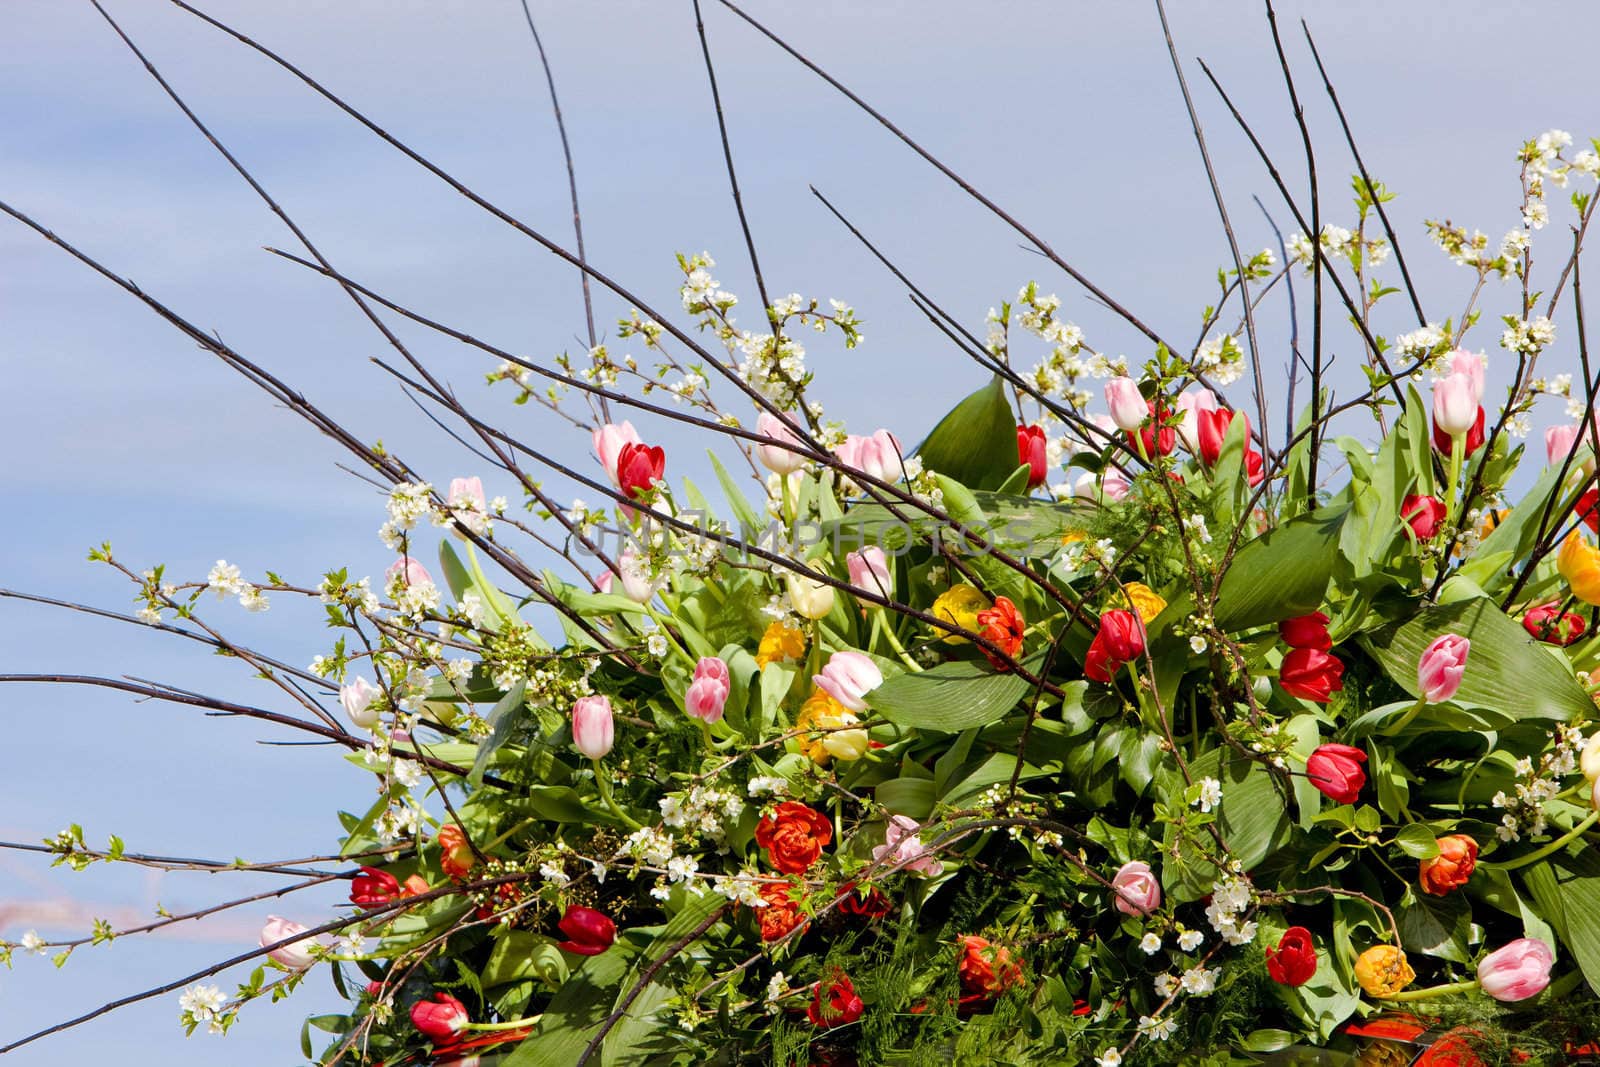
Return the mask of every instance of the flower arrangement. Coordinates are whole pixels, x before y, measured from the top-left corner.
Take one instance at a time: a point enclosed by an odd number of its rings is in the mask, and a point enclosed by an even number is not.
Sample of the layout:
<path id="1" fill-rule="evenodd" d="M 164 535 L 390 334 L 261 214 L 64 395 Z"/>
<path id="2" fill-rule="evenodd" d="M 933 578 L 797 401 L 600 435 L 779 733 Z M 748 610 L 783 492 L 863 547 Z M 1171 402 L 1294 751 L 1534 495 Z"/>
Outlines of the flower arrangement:
<path id="1" fill-rule="evenodd" d="M 104 679 L 70 679 L 258 719 L 334 742 L 376 787 L 370 809 L 340 814 L 336 854 L 274 868 L 305 885 L 347 881 L 348 911 L 268 918 L 241 984 L 179 983 L 183 1027 L 225 1033 L 246 1006 L 329 972 L 349 1010 L 309 1020 L 304 1054 L 317 1063 L 400 1064 L 783 1063 L 1194 1061 L 1356 1043 L 1370 1017 L 1397 1010 L 1448 1024 L 1458 1063 L 1501 1049 L 1554 1062 L 1600 1040 L 1599 730 L 1596 726 L 1600 423 L 1583 319 L 1581 253 L 1600 156 L 1553 130 L 1519 147 L 1521 225 L 1492 252 L 1484 235 L 1434 223 L 1430 236 L 1466 271 L 1467 310 L 1442 322 L 1424 314 L 1382 207 L 1391 194 L 1358 168 L 1351 229 L 1309 221 L 1276 252 L 1234 253 L 1200 343 L 1174 347 L 1090 286 L 1151 341 L 1143 361 L 1102 353 L 1036 282 L 990 312 L 983 338 L 930 304 L 929 312 L 987 380 L 922 435 L 910 414 L 864 435 L 827 418 L 798 338 L 805 330 L 856 348 L 863 324 L 844 302 L 762 293 L 756 329 L 740 325 L 709 255 L 680 256 L 683 326 L 458 183 L 457 190 L 594 276 L 630 306 L 617 335 L 647 350 L 656 370 L 597 344 L 579 361 L 530 362 L 370 291 L 306 245 L 301 259 L 360 304 L 448 334 L 493 359 L 489 385 L 564 414 L 589 433 L 590 466 L 565 464 L 546 441 L 477 416 L 384 328 L 404 364 L 391 372 L 481 450 L 482 470 L 445 481 L 343 430 L 308 399 L 13 207 L 0 207 L 92 266 L 350 450 L 388 490 L 380 537 L 397 558 L 382 578 L 247 576 L 226 561 L 189 582 L 93 551 L 135 587 L 138 622 L 203 641 L 243 662 L 297 712 L 221 703 L 183 689 Z M 211 618 L 206 593 L 255 611 L 290 597 L 314 604 L 334 637 L 307 669 L 233 642 Z M 1291 424 L 1271 424 L 1257 301 L 1310 280 L 1314 338 L 1289 338 Z M 681 476 L 647 420 L 687 423 L 712 440 L 721 504 Z M 1339 398 L 1322 377 L 1335 298 L 1364 362 L 1365 388 Z M 1549 189 L 1571 186 L 1575 242 L 1535 289 L 1533 239 L 1550 222 Z M 113 842 L 96 850 L 76 825 L 46 843 L 60 865 L 163 862 Z M 125 933 L 107 928 L 75 942 L 25 937 L 0 951 L 61 954 Z M 1522 444 L 1545 397 L 1567 409 L 1538 449 Z M 560 504 L 544 478 L 566 481 L 603 505 Z M 1501 335 L 1485 339 L 1479 301 L 1504 300 Z M 229 30 L 369 125 L 365 117 L 255 42 Z M 1540 357 L 1576 359 L 1583 376 L 1540 374 Z M 1250 374 L 1249 401 L 1226 391 Z"/>

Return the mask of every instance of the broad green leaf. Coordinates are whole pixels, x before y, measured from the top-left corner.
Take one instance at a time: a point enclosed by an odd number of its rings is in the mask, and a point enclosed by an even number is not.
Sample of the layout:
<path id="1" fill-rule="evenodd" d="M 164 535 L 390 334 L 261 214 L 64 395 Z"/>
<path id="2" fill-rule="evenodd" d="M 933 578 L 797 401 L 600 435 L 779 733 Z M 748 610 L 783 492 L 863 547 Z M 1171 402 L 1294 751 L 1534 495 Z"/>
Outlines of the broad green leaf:
<path id="1" fill-rule="evenodd" d="M 1000 378 L 996 375 L 989 383 L 964 399 L 943 418 L 915 451 L 926 468 L 944 474 L 973 488 L 992 489 L 1001 485 L 1019 464 L 1014 416 Z"/>
<path id="2" fill-rule="evenodd" d="M 1405 898 L 1396 912 L 1396 919 L 1403 947 L 1408 950 L 1465 964 L 1470 957 L 1467 945 L 1468 930 L 1471 920 L 1470 907 L 1460 893 L 1437 897 L 1408 889 Z"/>
<path id="3" fill-rule="evenodd" d="M 1423 823 L 1412 823 L 1402 828 L 1395 837 L 1395 845 L 1412 858 L 1423 860 L 1436 857 L 1440 852 L 1435 832 Z"/>
<path id="4" fill-rule="evenodd" d="M 881 783 L 875 788 L 876 801 L 892 814 L 899 814 L 921 821 L 932 812 L 936 797 L 935 783 L 931 780 L 916 778 L 895 778 Z"/>
<path id="5" fill-rule="evenodd" d="M 1033 686 L 1013 673 L 997 673 L 983 661 L 969 660 L 943 663 L 922 672 L 909 672 L 889 679 L 866 695 L 865 700 L 872 708 L 900 725 L 952 733 L 988 724 L 1002 717 L 1031 691 Z M 1040 664 L 1037 656 L 1025 663 L 1032 670 L 1037 670 Z"/>
<path id="6" fill-rule="evenodd" d="M 1578 964 L 1591 990 L 1600 995 L 1600 859 L 1595 856 L 1593 849 L 1580 847 L 1576 852 L 1557 853 L 1550 861 L 1565 921 L 1566 944 Z"/>
<path id="7" fill-rule="evenodd" d="M 535 978 L 553 989 L 559 988 L 568 976 L 568 967 L 553 937 L 528 931 L 510 930 L 499 936 L 480 977 L 481 984 L 486 990 Z"/>
<path id="8" fill-rule="evenodd" d="M 469 784 L 475 788 L 482 784 L 483 776 L 494 754 L 514 732 L 518 715 L 523 706 L 525 698 L 525 683 L 518 682 L 491 710 L 486 720 L 491 729 L 490 736 L 480 743 L 468 777 Z"/>

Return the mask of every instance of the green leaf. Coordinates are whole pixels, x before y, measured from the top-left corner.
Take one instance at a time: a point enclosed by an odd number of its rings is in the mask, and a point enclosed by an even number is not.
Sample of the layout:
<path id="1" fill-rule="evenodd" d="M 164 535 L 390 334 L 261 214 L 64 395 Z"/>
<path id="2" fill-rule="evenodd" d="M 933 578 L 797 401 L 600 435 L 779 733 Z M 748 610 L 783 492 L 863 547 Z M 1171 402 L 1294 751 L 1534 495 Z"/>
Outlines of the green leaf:
<path id="1" fill-rule="evenodd" d="M 527 931 L 512 930 L 499 937 L 480 977 L 481 984 L 486 990 L 535 978 L 544 982 L 553 989 L 559 988 L 568 976 L 568 967 L 553 937 Z"/>
<path id="2" fill-rule="evenodd" d="M 875 788 L 876 801 L 892 814 L 899 814 L 921 821 L 932 812 L 936 797 L 936 786 L 932 780 L 914 778 L 895 778 L 881 783 Z"/>
<path id="3" fill-rule="evenodd" d="M 494 754 L 514 732 L 518 713 L 522 709 L 525 698 L 525 683 L 518 682 L 490 711 L 486 721 L 491 728 L 490 736 L 479 744 L 468 778 L 469 785 L 475 787 L 482 784 L 483 776 Z"/>
<path id="4" fill-rule="evenodd" d="M 1403 947 L 1407 950 L 1463 963 L 1470 959 L 1467 943 L 1471 914 L 1469 905 L 1460 893 L 1438 898 L 1428 894 L 1418 894 L 1409 889 L 1395 915 Z"/>
<path id="5" fill-rule="evenodd" d="M 1596 857 L 1592 849 L 1581 848 L 1575 853 L 1559 853 L 1551 858 L 1550 865 L 1554 874 L 1565 923 L 1565 939 L 1591 990 L 1600 993 L 1600 858 Z"/>
<path id="6" fill-rule="evenodd" d="M 993 489 L 1002 485 L 1018 466 L 1016 424 L 1000 378 L 995 375 L 987 385 L 968 396 L 946 415 L 917 448 L 916 452 L 926 468 L 946 475 L 975 489 Z"/>
<path id="7" fill-rule="evenodd" d="M 1017 704 L 1033 687 L 1015 674 L 994 672 L 984 661 L 949 661 L 922 672 L 911 672 L 888 679 L 865 697 L 867 704 L 890 720 L 905 726 L 956 733 L 996 721 Z M 1032 670 L 1038 670 L 1039 658 L 1035 657 L 1025 664 Z"/>
<path id="8" fill-rule="evenodd" d="M 1423 823 L 1412 823 L 1400 830 L 1395 839 L 1395 845 L 1408 855 L 1419 860 L 1432 859 L 1440 853 L 1435 833 Z"/>
<path id="9" fill-rule="evenodd" d="M 1290 829 L 1284 798 L 1270 771 L 1262 764 L 1218 748 L 1189 762 L 1189 773 L 1196 784 L 1206 777 L 1218 779 L 1223 793 L 1217 824 L 1230 853 L 1248 872 L 1271 853 L 1283 847 L 1289 841 Z M 1163 865 L 1162 877 L 1176 901 L 1190 901 L 1209 893 L 1217 872 L 1214 865 L 1198 856 L 1185 865 L 1170 862 Z M 1183 806 L 1184 781 L 1174 772 L 1168 772 L 1164 791 L 1169 795 L 1169 808 Z M 1175 831 L 1169 826 L 1166 835 L 1169 847 Z"/>
<path id="10" fill-rule="evenodd" d="M 1358 636 L 1361 643 L 1399 686 L 1414 697 L 1420 697 L 1416 667 L 1423 651 L 1435 638 L 1452 633 L 1467 637 L 1471 643 L 1465 674 L 1453 701 L 1463 706 L 1488 709 L 1514 720 L 1533 718 L 1564 721 L 1593 714 L 1593 705 L 1584 689 L 1558 659 L 1487 598 L 1473 598 L 1452 604 L 1424 607 L 1408 614 L 1404 620 Z"/>

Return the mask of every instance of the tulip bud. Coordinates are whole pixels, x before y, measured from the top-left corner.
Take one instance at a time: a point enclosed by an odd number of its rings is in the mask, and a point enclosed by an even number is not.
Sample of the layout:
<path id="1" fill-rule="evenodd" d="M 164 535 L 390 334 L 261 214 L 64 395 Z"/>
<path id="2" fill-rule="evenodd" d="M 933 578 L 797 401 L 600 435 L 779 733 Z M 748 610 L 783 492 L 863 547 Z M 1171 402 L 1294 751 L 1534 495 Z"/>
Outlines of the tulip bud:
<path id="1" fill-rule="evenodd" d="M 426 587 L 434 584 L 430 574 L 422 564 L 410 556 L 403 556 L 387 568 L 385 573 L 386 587 L 394 586 L 398 582 L 403 587 Z"/>
<path id="2" fill-rule="evenodd" d="M 1548 604 L 1531 609 L 1522 619 L 1526 631 L 1537 640 L 1565 647 L 1580 639 L 1587 630 L 1587 624 L 1581 616 L 1570 612 L 1562 613 L 1556 605 Z"/>
<path id="3" fill-rule="evenodd" d="M 782 476 L 786 476 L 802 468 L 807 463 L 803 456 L 783 446 L 788 445 L 804 447 L 799 437 L 780 419 L 771 413 L 763 411 L 758 417 L 756 424 L 756 432 L 776 443 L 757 445 L 755 450 L 758 459 L 764 467 Z"/>
<path id="4" fill-rule="evenodd" d="M 1478 967 L 1478 981 L 1483 992 L 1497 1000 L 1508 1003 L 1522 1001 L 1537 995 L 1548 986 L 1554 961 L 1552 951 L 1542 940 L 1522 938 L 1513 941 L 1484 957 Z"/>
<path id="5" fill-rule="evenodd" d="M 1193 455 L 1200 455 L 1199 425 L 1202 413 L 1216 411 L 1219 405 L 1216 396 L 1209 389 L 1200 389 L 1192 391 L 1187 391 L 1176 398 L 1176 407 L 1184 413 L 1174 429 L 1186 450 Z"/>
<path id="6" fill-rule="evenodd" d="M 1431 642 L 1420 657 L 1418 667 L 1418 687 L 1421 695 L 1428 703 L 1438 703 L 1451 699 L 1459 688 L 1466 667 L 1471 641 L 1459 635 L 1445 634 Z"/>
<path id="7" fill-rule="evenodd" d="M 942 873 L 942 864 L 920 839 L 920 824 L 907 816 L 897 814 L 892 816 L 885 828 L 885 843 L 874 847 L 871 855 L 875 862 L 891 864 L 898 869 L 917 873 L 927 877 L 933 877 Z"/>
<path id="8" fill-rule="evenodd" d="M 1461 374 L 1466 377 L 1471 387 L 1470 397 L 1474 408 L 1481 405 L 1484 388 L 1485 370 L 1485 359 L 1484 355 L 1469 352 L 1463 349 L 1457 348 L 1449 355 L 1448 366 L 1451 374 Z"/>
<path id="9" fill-rule="evenodd" d="M 1415 979 L 1415 974 L 1402 950 L 1392 945 L 1377 945 L 1366 950 L 1358 958 L 1353 968 L 1355 976 L 1362 989 L 1370 996 L 1381 998 L 1401 991 Z"/>
<path id="10" fill-rule="evenodd" d="M 787 589 L 795 611 L 803 617 L 814 620 L 824 618 L 832 609 L 835 597 L 835 588 L 797 571 L 789 571 L 786 576 Z"/>
<path id="11" fill-rule="evenodd" d="M 1479 411 L 1479 403 L 1471 376 L 1461 372 L 1453 372 L 1435 384 L 1433 396 L 1433 420 L 1437 431 L 1455 437 L 1465 436 L 1472 427 Z"/>
<path id="12" fill-rule="evenodd" d="M 573 743 L 580 753 L 592 760 L 599 760 L 611 751 L 614 741 L 614 723 L 613 712 L 608 698 L 602 695 L 579 698 L 574 704 L 571 711 Z"/>
<path id="13" fill-rule="evenodd" d="M 1580 768 L 1585 777 L 1592 781 L 1600 780 L 1600 730 L 1589 738 L 1584 747 L 1580 759 Z"/>
<path id="14" fill-rule="evenodd" d="M 901 477 L 903 470 L 902 451 L 896 437 L 886 429 L 879 429 L 869 436 L 848 435 L 845 441 L 835 449 L 836 456 L 848 467 L 859 471 L 879 481 L 893 482 Z"/>
<path id="15" fill-rule="evenodd" d="M 894 574 L 884 550 L 874 545 L 846 555 L 846 562 L 852 585 L 885 598 L 893 597 L 894 589 Z"/>
<path id="16" fill-rule="evenodd" d="M 418 1001 L 411 1009 L 411 1019 L 415 1027 L 436 1045 L 448 1045 L 457 1041 L 458 1036 L 471 1019 L 464 1005 L 450 994 L 437 992 L 432 999 Z"/>
<path id="17" fill-rule="evenodd" d="M 600 955 L 615 942 L 616 928 L 612 919 L 595 909 L 579 906 L 568 907 L 557 926 L 568 939 L 557 946 L 566 951 L 588 956 Z"/>
<path id="18" fill-rule="evenodd" d="M 1292 648 L 1304 648 L 1328 651 L 1332 646 L 1328 629 L 1329 617 L 1322 612 L 1316 611 L 1309 614 L 1284 620 L 1279 623 L 1280 638 Z"/>
<path id="19" fill-rule="evenodd" d="M 1572 531 L 1563 543 L 1557 559 L 1557 570 L 1566 580 L 1574 595 L 1589 605 L 1600 605 L 1600 552 L 1588 543 L 1578 531 Z"/>
<path id="20" fill-rule="evenodd" d="M 1343 662 L 1329 653 L 1309 648 L 1294 648 L 1283 657 L 1279 673 L 1279 685 L 1289 694 L 1312 702 L 1327 703 L 1333 692 L 1342 690 Z"/>
<path id="21" fill-rule="evenodd" d="M 394 875 L 381 869 L 364 866 L 351 882 L 350 901 L 363 907 L 385 904 L 399 896 L 401 892 L 400 884 Z"/>
<path id="22" fill-rule="evenodd" d="M 727 666 L 722 659 L 714 657 L 703 657 L 698 661 L 693 678 L 685 697 L 686 711 L 708 723 L 719 721 L 723 716 L 731 685 L 731 680 Z"/>
<path id="23" fill-rule="evenodd" d="M 1319 746 L 1307 760 L 1307 777 L 1314 787 L 1340 804 L 1353 804 L 1367 779 L 1362 765 L 1368 757 L 1364 751 L 1350 746 L 1330 743 Z"/>
<path id="24" fill-rule="evenodd" d="M 1045 483 L 1048 471 L 1047 442 L 1044 430 L 1039 425 L 1017 425 L 1018 465 L 1027 465 L 1029 469 L 1028 489 L 1032 490 Z"/>
<path id="25" fill-rule="evenodd" d="M 468 531 L 481 537 L 488 531 L 488 507 L 480 477 L 453 478 L 446 499 L 457 522 Z M 465 536 L 460 530 L 452 529 L 452 533 L 464 540 Z"/>
<path id="26" fill-rule="evenodd" d="M 1467 883 L 1475 869 L 1479 847 L 1475 839 L 1467 835 L 1456 834 L 1437 839 L 1438 855 L 1421 861 L 1419 867 L 1419 884 L 1425 893 L 1436 896 L 1443 896 Z"/>
<path id="27" fill-rule="evenodd" d="M 1135 432 L 1141 428 L 1149 416 L 1149 408 L 1136 383 L 1130 377 L 1120 376 L 1108 380 L 1104 387 L 1104 396 L 1112 419 L 1118 428 L 1124 431 Z"/>
<path id="28" fill-rule="evenodd" d="M 341 687 L 339 697 L 341 704 L 354 725 L 363 729 L 370 729 L 379 723 L 381 712 L 372 706 L 376 697 L 380 695 L 381 690 L 367 682 L 365 678 L 358 676 L 352 681 Z"/>
<path id="29" fill-rule="evenodd" d="M 1160 907 L 1162 898 L 1160 885 L 1148 863 L 1135 860 L 1123 865 L 1111 880 L 1116 893 L 1114 905 L 1118 911 L 1131 916 L 1148 915 Z"/>
<path id="30" fill-rule="evenodd" d="M 1238 418 L 1244 421 L 1244 438 L 1247 443 L 1249 439 L 1248 416 L 1225 409 L 1197 413 L 1198 417 L 1197 434 L 1200 457 L 1207 466 L 1214 466 L 1220 457 L 1223 446 L 1234 419 Z"/>
<path id="31" fill-rule="evenodd" d="M 1434 537 L 1446 515 L 1446 509 L 1443 503 L 1435 497 L 1411 494 L 1403 499 L 1400 513 L 1402 520 L 1408 524 L 1419 541 L 1426 541 Z"/>
<path id="32" fill-rule="evenodd" d="M 269 958 L 292 970 L 303 970 L 316 961 L 312 950 L 317 942 L 310 937 L 275 948 L 268 953 Z M 305 932 L 308 928 L 301 924 L 276 916 L 269 916 L 259 935 L 259 945 L 263 948 Z"/>
<path id="33" fill-rule="evenodd" d="M 1578 443 L 1581 427 L 1574 425 L 1551 426 L 1546 430 L 1545 437 L 1548 464 L 1552 466 L 1559 466 L 1579 447 Z"/>
<path id="34" fill-rule="evenodd" d="M 665 581 L 665 576 L 653 581 L 646 566 L 632 548 L 627 548 L 622 551 L 617 562 L 623 595 L 637 603 L 643 604 L 649 602 Z"/>
<path id="35" fill-rule="evenodd" d="M 833 652 L 821 673 L 813 676 L 813 682 L 841 705 L 853 712 L 860 712 L 866 709 L 864 695 L 883 683 L 883 675 L 874 661 L 864 653 L 848 650 Z"/>
<path id="36" fill-rule="evenodd" d="M 1317 958 L 1311 932 L 1304 927 L 1294 926 L 1285 931 L 1275 949 L 1270 947 L 1265 950 L 1268 973 L 1274 981 L 1287 986 L 1297 987 L 1305 984 L 1314 976 L 1317 968 Z"/>
<path id="37" fill-rule="evenodd" d="M 592 440 L 594 451 L 600 463 L 614 486 L 619 486 L 618 473 L 618 460 L 625 445 L 642 443 L 638 433 L 628 420 L 618 424 L 607 424 L 593 431 Z"/>
<path id="38" fill-rule="evenodd" d="M 616 479 L 618 486 L 629 499 L 639 499 L 654 488 L 664 478 L 665 450 L 658 446 L 648 446 L 641 443 L 628 443 L 623 445 L 617 459 Z"/>

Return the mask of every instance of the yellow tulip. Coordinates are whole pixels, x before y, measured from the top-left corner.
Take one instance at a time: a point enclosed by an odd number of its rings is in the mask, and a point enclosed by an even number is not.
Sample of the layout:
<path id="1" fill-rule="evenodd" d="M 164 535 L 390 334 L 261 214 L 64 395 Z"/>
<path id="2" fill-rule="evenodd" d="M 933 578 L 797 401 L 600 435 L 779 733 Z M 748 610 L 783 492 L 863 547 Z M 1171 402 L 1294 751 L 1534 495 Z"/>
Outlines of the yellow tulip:
<path id="1" fill-rule="evenodd" d="M 800 630 L 786 625 L 780 621 L 774 621 L 767 629 L 761 639 L 756 658 L 759 667 L 763 668 L 770 663 L 781 663 L 800 659 L 804 654 L 806 646 L 805 634 Z"/>
<path id="2" fill-rule="evenodd" d="M 1600 551 L 1587 543 L 1580 533 L 1575 531 L 1567 537 L 1558 555 L 1557 568 L 1577 598 L 1591 605 L 1600 605 Z"/>
<path id="3" fill-rule="evenodd" d="M 1389 945 L 1378 945 L 1368 949 L 1359 956 L 1354 966 L 1354 974 L 1362 989 L 1370 996 L 1376 998 L 1388 997 L 1401 991 L 1414 980 L 1415 975 L 1403 951 L 1397 947 Z"/>
<path id="4" fill-rule="evenodd" d="M 950 622 L 972 632 L 981 630 L 977 620 L 978 613 L 991 607 L 991 602 L 973 586 L 962 583 L 953 586 L 940 595 L 933 603 L 931 613 L 934 617 Z M 953 644 L 967 643 L 967 638 L 941 631 L 944 635 L 941 639 L 944 643 Z"/>
<path id="5" fill-rule="evenodd" d="M 861 758 L 869 748 L 869 737 L 864 729 L 845 729 L 860 721 L 856 715 L 835 700 L 825 691 L 817 688 L 803 704 L 796 722 L 797 729 L 816 732 L 803 734 L 797 741 L 802 754 L 819 764 L 826 764 L 831 757 L 849 761 Z"/>
<path id="6" fill-rule="evenodd" d="M 1158 594 L 1142 583 L 1132 582 L 1122 586 L 1120 597 L 1113 597 L 1113 608 L 1132 607 L 1147 626 L 1162 612 L 1168 603 Z"/>

